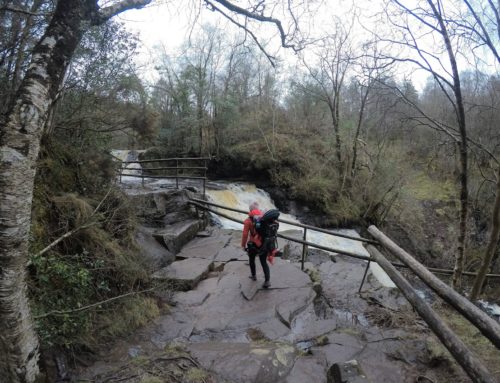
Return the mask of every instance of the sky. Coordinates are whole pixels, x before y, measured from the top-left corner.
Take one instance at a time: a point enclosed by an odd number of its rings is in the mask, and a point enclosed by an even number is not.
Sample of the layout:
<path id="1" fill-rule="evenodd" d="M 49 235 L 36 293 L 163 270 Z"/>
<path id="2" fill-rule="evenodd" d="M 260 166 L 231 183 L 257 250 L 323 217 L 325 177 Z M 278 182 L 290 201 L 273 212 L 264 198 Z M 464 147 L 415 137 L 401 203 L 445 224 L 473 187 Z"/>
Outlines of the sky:
<path id="1" fill-rule="evenodd" d="M 144 68 L 144 72 L 149 79 L 154 79 L 154 61 L 158 54 L 159 47 L 167 53 L 171 53 L 190 37 L 195 34 L 197 29 L 203 24 L 215 24 L 229 33 L 237 33 L 238 28 L 224 19 L 221 15 L 211 11 L 201 5 L 203 0 L 157 0 L 144 9 L 128 11 L 118 16 L 118 20 L 124 22 L 128 29 L 139 34 L 142 44 L 138 60 L 139 64 Z M 347 23 L 353 19 L 354 12 L 351 0 L 321 0 L 308 2 L 312 4 L 307 15 L 302 15 L 299 19 L 300 29 L 312 38 L 331 32 L 334 23 L 332 21 L 335 16 Z M 358 20 L 362 20 L 363 28 L 358 22 L 353 31 L 356 40 L 361 41 L 369 35 L 368 29 L 384 28 L 383 24 L 378 26 L 369 16 L 382 8 L 382 0 L 359 0 L 355 2 L 357 9 Z M 275 28 L 267 28 L 259 23 L 256 27 L 256 34 L 269 44 L 270 50 L 284 60 L 285 65 L 294 65 L 296 58 L 292 51 L 278 47 L 280 42 Z M 428 73 L 413 70 L 408 66 L 402 66 L 397 75 L 401 78 L 410 77 L 419 91 L 425 86 Z M 286 20 L 278 8 L 276 15 L 286 24 Z M 465 67 L 466 63 L 462 61 L 461 66 Z M 430 39 L 429 44 L 434 44 Z"/>

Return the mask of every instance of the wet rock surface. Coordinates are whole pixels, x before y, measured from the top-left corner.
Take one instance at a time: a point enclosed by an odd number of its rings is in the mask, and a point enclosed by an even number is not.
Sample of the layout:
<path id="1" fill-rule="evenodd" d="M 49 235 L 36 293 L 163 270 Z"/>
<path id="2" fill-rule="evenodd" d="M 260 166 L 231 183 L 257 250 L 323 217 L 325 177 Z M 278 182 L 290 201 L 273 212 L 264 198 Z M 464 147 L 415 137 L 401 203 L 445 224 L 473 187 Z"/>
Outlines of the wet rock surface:
<path id="1" fill-rule="evenodd" d="M 434 371 L 424 363 L 426 329 L 419 328 L 420 335 L 405 329 L 391 330 L 378 326 L 372 312 L 373 308 L 391 313 L 406 307 L 406 301 L 391 289 L 381 287 L 369 273 L 361 295 L 358 291 L 365 268 L 364 262 L 337 255 L 334 263 L 329 256 L 317 257 L 314 263 L 306 263 L 304 272 L 298 264 L 277 258 L 271 268 L 271 288 L 264 290 L 262 269 L 257 261 L 257 282 L 249 279 L 248 259 L 239 246 L 240 231 L 211 229 L 187 243 L 177 255 L 177 261 L 155 273 L 155 278 L 166 278 L 188 291 L 174 293 L 169 300 L 171 305 L 169 312 L 106 352 L 98 363 L 81 371 L 78 375 L 83 378 L 95 377 L 97 372 L 118 368 L 139 358 L 148 358 L 163 351 L 174 344 L 188 352 L 201 368 L 211 371 L 217 377 L 215 382 L 326 382 L 330 369 L 337 363 L 344 382 L 412 382 L 420 375 L 434 379 Z M 214 271 L 209 271 L 215 263 L 219 265 Z"/>

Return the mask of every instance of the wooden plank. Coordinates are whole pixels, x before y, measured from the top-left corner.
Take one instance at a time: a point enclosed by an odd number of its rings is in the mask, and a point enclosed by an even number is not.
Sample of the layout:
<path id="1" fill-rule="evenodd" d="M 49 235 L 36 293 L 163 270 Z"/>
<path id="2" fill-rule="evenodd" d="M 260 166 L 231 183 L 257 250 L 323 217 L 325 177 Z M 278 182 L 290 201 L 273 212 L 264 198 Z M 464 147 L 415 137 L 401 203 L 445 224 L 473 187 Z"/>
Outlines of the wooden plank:
<path id="1" fill-rule="evenodd" d="M 396 244 L 375 226 L 370 226 L 368 229 L 369 233 L 374 236 L 377 240 L 395 256 L 405 264 L 431 288 L 444 300 L 452 306 L 480 330 L 482 334 L 490 340 L 496 347 L 500 349 L 500 325 L 496 322 L 480 309 L 471 302 L 435 276 L 413 257 Z"/>
<path id="2" fill-rule="evenodd" d="M 495 377 L 483 366 L 481 362 L 452 331 L 425 301 L 419 297 L 410 284 L 382 254 L 371 244 L 366 247 L 371 255 L 388 275 L 419 314 L 423 318 L 430 328 L 441 341 L 472 380 L 473 382 L 482 383 L 497 383 Z"/>

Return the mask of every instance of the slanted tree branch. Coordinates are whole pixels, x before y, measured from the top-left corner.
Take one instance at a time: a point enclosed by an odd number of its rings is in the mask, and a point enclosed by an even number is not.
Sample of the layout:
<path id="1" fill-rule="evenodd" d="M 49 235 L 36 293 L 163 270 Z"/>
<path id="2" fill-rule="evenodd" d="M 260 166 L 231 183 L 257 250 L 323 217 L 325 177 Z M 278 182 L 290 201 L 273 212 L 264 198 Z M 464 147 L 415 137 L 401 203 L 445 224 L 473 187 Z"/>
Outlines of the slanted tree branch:
<path id="1" fill-rule="evenodd" d="M 301 48 L 287 42 L 287 35 L 283 28 L 281 21 L 275 18 L 262 15 L 264 14 L 249 11 L 234 4 L 226 0 L 213 0 L 215 1 L 223 6 L 227 9 L 233 12 L 258 21 L 274 24 L 277 28 L 280 34 L 281 42 L 282 47 L 286 48 L 290 48 L 297 52 L 301 50 Z M 207 0 L 204 1 L 207 3 Z"/>
<path id="2" fill-rule="evenodd" d="M 140 9 L 151 3 L 152 0 L 124 0 L 112 5 L 99 9 L 96 15 L 92 21 L 93 25 L 98 25 L 102 24 L 114 16 L 119 14 L 125 11 L 133 9 Z"/>

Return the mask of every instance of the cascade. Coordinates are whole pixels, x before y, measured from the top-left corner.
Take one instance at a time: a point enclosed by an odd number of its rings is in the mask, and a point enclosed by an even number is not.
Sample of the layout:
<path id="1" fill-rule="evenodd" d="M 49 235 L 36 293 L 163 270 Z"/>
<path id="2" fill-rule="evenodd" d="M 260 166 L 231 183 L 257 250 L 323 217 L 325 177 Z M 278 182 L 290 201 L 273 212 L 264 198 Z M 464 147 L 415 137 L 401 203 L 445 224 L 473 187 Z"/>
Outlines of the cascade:
<path id="1" fill-rule="evenodd" d="M 126 183 L 131 183 L 140 182 L 142 178 L 136 177 L 131 177 L 134 175 L 142 175 L 142 166 L 138 163 L 132 163 L 126 165 L 122 172 L 121 182 Z M 112 157 L 113 156 L 121 161 L 137 161 L 139 157 L 139 154 L 145 152 L 145 150 L 111 150 Z"/>
<path id="2" fill-rule="evenodd" d="M 268 193 L 252 184 L 242 183 L 217 183 L 218 189 L 207 188 L 207 194 L 210 201 L 216 203 L 233 208 L 244 210 L 248 210 L 249 204 L 255 201 L 258 202 L 262 212 L 276 207 Z M 361 242 L 317 232 L 312 230 L 308 230 L 306 240 L 324 246 L 352 252 L 369 257 L 370 255 L 364 247 Z M 384 287 L 395 287 L 394 283 L 378 264 L 372 262 L 370 265 L 370 271 Z M 213 214 L 214 219 L 224 228 L 242 230 L 242 225 L 228 219 Z M 227 211 L 222 209 L 223 213 L 237 219 L 242 220 L 246 219 L 246 214 Z M 282 232 L 289 230 L 303 230 L 295 226 L 281 223 L 279 231 Z M 360 236 L 355 230 L 349 229 L 333 230 L 334 231 L 352 236 Z M 286 220 L 294 222 L 300 222 L 293 216 L 281 213 L 280 217 Z"/>

